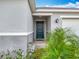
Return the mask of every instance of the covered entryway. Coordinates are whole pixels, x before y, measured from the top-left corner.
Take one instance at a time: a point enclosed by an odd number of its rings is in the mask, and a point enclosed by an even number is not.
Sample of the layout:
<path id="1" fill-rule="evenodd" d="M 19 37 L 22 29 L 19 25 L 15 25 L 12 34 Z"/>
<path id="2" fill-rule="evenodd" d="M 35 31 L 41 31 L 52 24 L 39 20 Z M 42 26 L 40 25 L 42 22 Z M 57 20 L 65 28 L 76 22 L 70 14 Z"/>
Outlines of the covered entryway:
<path id="1" fill-rule="evenodd" d="M 79 18 L 64 18 L 63 17 L 62 22 L 63 27 L 71 28 L 74 32 L 75 31 L 76 34 L 79 35 Z"/>
<path id="2" fill-rule="evenodd" d="M 48 31 L 50 31 L 49 24 L 50 24 L 50 20 L 48 16 L 35 16 L 33 20 L 33 24 L 34 36 L 34 40 L 37 41 L 44 41 L 46 38 Z"/>

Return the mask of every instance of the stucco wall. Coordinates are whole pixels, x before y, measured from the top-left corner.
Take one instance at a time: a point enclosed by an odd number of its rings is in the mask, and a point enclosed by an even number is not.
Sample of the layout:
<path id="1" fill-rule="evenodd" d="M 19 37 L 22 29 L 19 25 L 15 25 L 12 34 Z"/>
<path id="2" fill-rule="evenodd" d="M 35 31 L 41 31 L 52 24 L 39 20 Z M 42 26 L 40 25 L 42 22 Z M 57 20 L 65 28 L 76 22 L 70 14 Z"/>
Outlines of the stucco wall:
<path id="1" fill-rule="evenodd" d="M 0 0 L 0 33 L 22 33 L 22 32 L 27 34 L 28 33 L 33 31 L 32 26 L 32 17 L 30 8 L 28 2 L 28 0 Z M 33 39 L 32 35 L 30 36 L 29 37 L 31 38 L 28 38 L 28 36 L 18 36 L 20 37 L 16 36 L 7 36 L 7 38 L 5 34 L 4 36 L 0 36 L 0 50 L 12 49 L 16 49 L 19 48 L 17 49 L 21 48 L 22 50 L 26 50 L 27 48 L 27 40 L 31 40 L 32 42 L 32 37 Z"/>
<path id="2" fill-rule="evenodd" d="M 0 52 L 3 51 L 7 52 L 6 51 L 8 50 L 13 51 L 11 50 L 22 49 L 24 51 L 28 50 L 26 49 L 27 47 L 27 37 L 25 36 L 0 36 Z"/>
<path id="3" fill-rule="evenodd" d="M 50 19 L 51 19 L 51 31 L 52 31 L 57 28 L 62 26 L 62 21 L 61 23 L 60 15 L 52 15 Z M 58 23 L 56 23 L 56 20 L 58 20 Z"/>
<path id="4" fill-rule="evenodd" d="M 79 13 L 77 12 L 71 12 L 73 13 L 67 12 L 62 12 L 64 13 L 60 12 L 62 13 L 53 13 L 54 15 L 65 16 L 72 16 L 70 18 L 66 17 L 65 19 L 65 17 L 60 19 L 62 19 L 62 27 L 72 28 L 70 29 L 73 30 L 78 36 L 79 34 L 79 26 L 78 28 L 79 24 L 79 18 L 77 17 L 77 18 L 73 16 L 78 16 L 79 16 Z"/>
<path id="5" fill-rule="evenodd" d="M 32 17 L 31 12 L 29 7 L 28 2 L 27 0 L 26 1 L 22 0 L 24 1 L 18 0 L 13 0 L 15 1 L 9 0 L 5 0 L 7 1 L 2 0 L 4 1 L 0 1 L 0 32 L 27 32 L 25 31 L 29 32 L 32 31 Z"/>
<path id="6" fill-rule="evenodd" d="M 79 16 L 79 13 L 72 13 L 74 12 L 70 13 L 69 13 L 62 12 L 64 13 L 60 12 L 56 13 L 58 12 L 53 12 L 53 15 L 51 17 L 51 25 L 52 29 L 56 27 L 60 24 L 60 26 L 63 22 L 63 24 L 67 21 L 68 22 L 69 20 L 69 23 L 71 19 L 72 21 L 71 20 L 72 24 L 74 20 L 76 22 L 78 22 L 74 24 L 79 25 L 77 23 L 79 22 L 79 18 L 75 18 L 72 16 Z M 67 18 L 67 17 L 63 19 L 61 16 L 71 16 L 71 18 Z M 59 22 L 57 23 L 54 21 L 57 19 L 59 19 Z M 73 18 L 72 19 L 72 17 L 73 17 Z M 66 25 L 66 24 L 65 23 L 65 25 Z"/>
<path id="7" fill-rule="evenodd" d="M 46 31 L 47 33 L 51 31 L 51 18 L 49 16 L 46 23 Z"/>
<path id="8" fill-rule="evenodd" d="M 79 19 L 67 19 L 69 18 L 65 19 L 63 17 L 62 21 L 62 25 L 63 27 L 67 27 L 71 29 L 73 31 L 78 35 L 79 35 Z"/>

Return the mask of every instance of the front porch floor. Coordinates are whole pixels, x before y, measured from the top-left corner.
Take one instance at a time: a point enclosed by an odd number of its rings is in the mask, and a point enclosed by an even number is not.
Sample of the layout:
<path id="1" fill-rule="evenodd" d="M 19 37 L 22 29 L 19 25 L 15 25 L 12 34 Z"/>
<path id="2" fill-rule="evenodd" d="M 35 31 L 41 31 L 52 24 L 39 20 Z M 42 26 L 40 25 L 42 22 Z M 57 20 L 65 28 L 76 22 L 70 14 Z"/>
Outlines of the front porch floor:
<path id="1" fill-rule="evenodd" d="M 33 44 L 34 44 L 36 48 L 44 48 L 46 45 L 46 41 L 34 41 Z"/>

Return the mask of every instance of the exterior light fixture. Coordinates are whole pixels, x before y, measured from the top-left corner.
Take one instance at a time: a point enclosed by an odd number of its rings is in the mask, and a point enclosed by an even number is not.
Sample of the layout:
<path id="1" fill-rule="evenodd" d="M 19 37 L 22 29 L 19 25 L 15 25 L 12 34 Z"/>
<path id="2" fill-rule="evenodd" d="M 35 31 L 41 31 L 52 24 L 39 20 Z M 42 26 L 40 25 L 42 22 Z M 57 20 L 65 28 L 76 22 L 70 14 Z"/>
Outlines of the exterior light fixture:
<path id="1" fill-rule="evenodd" d="M 59 19 L 57 18 L 55 21 L 55 23 L 59 23 Z"/>

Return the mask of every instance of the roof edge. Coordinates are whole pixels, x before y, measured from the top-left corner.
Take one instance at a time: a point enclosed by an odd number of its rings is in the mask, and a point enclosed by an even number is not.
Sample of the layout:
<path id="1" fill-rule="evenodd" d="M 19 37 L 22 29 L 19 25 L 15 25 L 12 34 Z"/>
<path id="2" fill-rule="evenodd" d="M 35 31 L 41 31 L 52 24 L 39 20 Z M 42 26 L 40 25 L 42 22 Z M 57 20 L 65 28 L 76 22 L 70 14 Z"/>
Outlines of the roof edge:
<path id="1" fill-rule="evenodd" d="M 34 12 L 35 12 L 36 7 L 35 0 L 28 0 L 30 7 L 33 13 Z"/>
<path id="2" fill-rule="evenodd" d="M 42 12 L 40 13 L 45 13 L 58 12 L 66 12 L 75 13 L 73 12 L 77 13 L 78 12 L 79 14 L 79 8 L 64 8 L 52 7 L 40 7 L 36 8 L 36 13 Z"/>
<path id="3" fill-rule="evenodd" d="M 35 9 L 60 9 L 71 10 L 79 10 L 79 8 L 70 8 L 58 7 L 38 7 Z"/>

